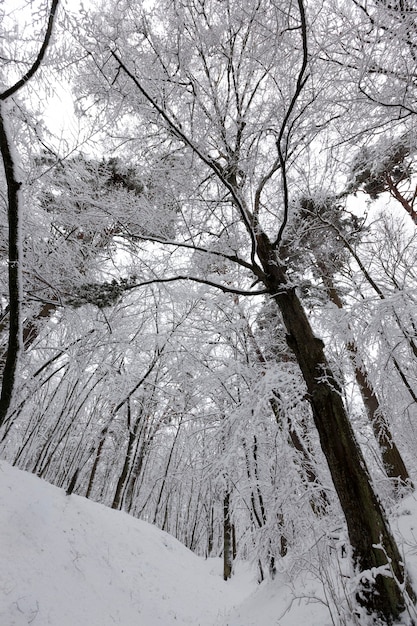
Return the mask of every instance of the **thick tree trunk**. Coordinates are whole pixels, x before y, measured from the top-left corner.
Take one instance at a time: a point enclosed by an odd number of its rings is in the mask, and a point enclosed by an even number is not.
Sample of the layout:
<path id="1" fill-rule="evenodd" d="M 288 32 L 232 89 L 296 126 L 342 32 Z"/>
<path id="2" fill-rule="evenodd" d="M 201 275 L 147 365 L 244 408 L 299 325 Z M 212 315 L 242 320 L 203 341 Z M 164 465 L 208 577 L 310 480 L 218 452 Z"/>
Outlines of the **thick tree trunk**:
<path id="1" fill-rule="evenodd" d="M 13 156 L 13 152 L 7 130 L 6 115 L 4 109 L 5 105 L 1 103 L 0 116 L 0 147 L 7 184 L 8 204 L 8 270 L 9 292 L 9 332 L 7 352 L 4 365 L 0 399 L 0 426 L 4 423 L 11 403 L 14 390 L 17 366 L 21 342 L 21 298 L 22 276 L 20 240 L 20 208 L 19 193 L 21 185 L 17 178 L 16 167 Z"/>
<path id="2" fill-rule="evenodd" d="M 44 39 L 35 60 L 26 73 L 16 82 L 0 94 L 0 150 L 2 157 L 7 185 L 8 199 L 8 217 L 9 239 L 8 247 L 9 309 L 10 318 L 8 348 L 4 367 L 0 401 L 0 427 L 4 422 L 11 403 L 15 385 L 15 381 L 21 342 L 21 300 L 22 278 L 22 264 L 20 216 L 21 209 L 19 195 L 21 184 L 18 180 L 16 172 L 17 168 L 7 128 L 6 101 L 19 91 L 37 72 L 43 60 L 51 39 L 54 22 L 57 12 L 59 0 L 52 0 Z"/>
<path id="3" fill-rule="evenodd" d="M 361 451 L 357 443 L 342 400 L 342 396 L 337 382 L 330 369 L 325 356 L 323 342 L 315 336 L 294 287 L 289 284 L 283 267 L 279 263 L 273 246 L 265 233 L 257 231 L 258 252 L 265 274 L 264 282 L 280 309 L 287 332 L 288 345 L 293 350 L 305 381 L 309 400 L 320 441 L 346 521 L 355 564 L 359 572 L 372 572 L 376 578 L 364 575 L 364 583 L 358 593 L 358 601 L 370 612 L 376 612 L 389 624 L 398 618 L 405 607 L 404 595 L 399 585 L 403 585 L 414 599 L 414 593 L 408 583 L 398 548 L 392 535 L 383 509 L 372 488 L 369 474 Z M 382 574 L 383 569 L 388 575 Z"/>

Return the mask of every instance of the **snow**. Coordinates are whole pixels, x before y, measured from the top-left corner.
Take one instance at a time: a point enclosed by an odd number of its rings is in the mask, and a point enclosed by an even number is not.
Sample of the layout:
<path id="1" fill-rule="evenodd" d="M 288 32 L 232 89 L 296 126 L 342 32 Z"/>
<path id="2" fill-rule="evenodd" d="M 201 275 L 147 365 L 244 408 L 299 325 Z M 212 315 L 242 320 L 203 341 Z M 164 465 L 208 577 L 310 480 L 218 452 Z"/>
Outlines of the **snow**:
<path id="1" fill-rule="evenodd" d="M 223 583 L 220 560 L 207 561 L 195 555 L 171 536 L 148 524 L 75 495 L 67 496 L 64 491 L 52 486 L 32 475 L 16 469 L 3 462 L 0 466 L 0 545 L 2 560 L 0 575 L 0 625 L 5 626 L 47 626 L 108 626 L 116 624 L 125 626 L 186 624 L 204 626 L 224 623 L 221 617 L 255 585 L 247 575 L 244 586 L 241 579 Z"/>
<path id="2" fill-rule="evenodd" d="M 32 475 L 0 461 L 0 547 L 2 558 L 0 573 L 0 626 L 158 626 L 300 626 L 327 626 L 333 624 L 323 588 L 308 570 L 291 582 L 285 574 L 279 574 L 274 580 L 257 585 L 255 572 L 241 565 L 233 578 L 225 583 L 222 579 L 220 559 L 204 559 L 195 555 L 171 536 L 146 523 L 75 495 L 66 496 L 65 492 Z M 403 544 L 410 554 L 413 571 L 417 573 L 416 543 L 417 523 L 417 501 L 411 496 L 399 506 L 394 526 L 404 539 Z"/>

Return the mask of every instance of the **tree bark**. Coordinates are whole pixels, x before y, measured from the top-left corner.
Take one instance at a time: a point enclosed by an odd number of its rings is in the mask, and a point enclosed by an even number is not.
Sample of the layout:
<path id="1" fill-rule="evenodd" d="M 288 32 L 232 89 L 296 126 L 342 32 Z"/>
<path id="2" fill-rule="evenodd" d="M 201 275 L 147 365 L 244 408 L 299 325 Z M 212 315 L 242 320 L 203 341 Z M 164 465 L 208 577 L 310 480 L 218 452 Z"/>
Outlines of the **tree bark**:
<path id="1" fill-rule="evenodd" d="M 8 136 L 5 107 L 8 99 L 22 88 L 35 74 L 43 61 L 52 36 L 54 22 L 57 12 L 59 0 L 52 0 L 46 30 L 43 41 L 35 60 L 26 73 L 15 84 L 3 91 L 0 95 L 1 106 L 0 111 L 0 146 L 6 178 L 8 195 L 8 224 L 9 232 L 8 247 L 9 311 L 10 317 L 8 347 L 3 373 L 3 378 L 0 399 L 0 427 L 4 422 L 10 406 L 14 389 L 19 354 L 21 342 L 21 311 L 22 265 L 20 238 L 20 209 L 19 192 L 21 184 L 18 180 L 16 172 L 16 165 L 10 140 Z"/>
<path id="2" fill-rule="evenodd" d="M 0 426 L 4 423 L 10 406 L 15 385 L 16 373 L 21 342 L 21 288 L 22 278 L 20 235 L 20 213 L 19 192 L 21 185 L 17 178 L 16 167 L 8 134 L 4 109 L 5 105 L 1 102 L 0 119 L 0 146 L 7 184 L 8 204 L 8 270 L 9 292 L 9 331 L 7 352 L 4 366 L 0 402 Z"/>
<path id="3" fill-rule="evenodd" d="M 345 517 L 355 565 L 359 572 L 373 572 L 376 576 L 372 579 L 364 577 L 362 586 L 358 593 L 358 601 L 370 612 L 375 612 L 389 624 L 398 619 L 405 607 L 402 585 L 414 600 L 414 593 L 407 579 L 398 548 L 390 530 L 384 511 L 371 485 L 371 480 L 361 451 L 357 443 L 343 403 L 341 391 L 325 357 L 323 342 L 315 336 L 294 287 L 289 283 L 284 269 L 279 263 L 274 247 L 266 234 L 257 229 L 257 252 L 265 273 L 264 282 L 279 307 L 287 333 L 287 342 L 295 355 L 306 384 L 308 396 L 323 452 L 326 458 L 335 488 Z M 381 574 L 385 567 L 386 575 Z"/>
<path id="4" fill-rule="evenodd" d="M 232 552 L 233 546 L 232 527 L 230 513 L 230 493 L 228 489 L 224 495 L 223 504 L 223 531 L 224 529 L 223 538 L 223 579 L 226 581 L 231 578 L 232 572 Z"/>
<path id="5" fill-rule="evenodd" d="M 135 425 L 132 430 L 131 417 L 131 408 L 130 401 L 127 402 L 127 417 L 128 439 L 127 448 L 122 469 L 117 484 L 115 493 L 111 507 L 118 510 L 122 508 L 122 497 L 126 481 L 129 473 L 129 469 L 131 465 L 134 446 L 137 435 L 138 426 L 140 417 L 136 419 Z"/>
<path id="6" fill-rule="evenodd" d="M 105 441 L 107 433 L 107 427 L 101 432 L 101 438 L 98 445 L 95 458 L 93 464 L 90 475 L 85 496 L 86 498 L 90 498 L 93 487 L 94 482 L 101 456 Z"/>

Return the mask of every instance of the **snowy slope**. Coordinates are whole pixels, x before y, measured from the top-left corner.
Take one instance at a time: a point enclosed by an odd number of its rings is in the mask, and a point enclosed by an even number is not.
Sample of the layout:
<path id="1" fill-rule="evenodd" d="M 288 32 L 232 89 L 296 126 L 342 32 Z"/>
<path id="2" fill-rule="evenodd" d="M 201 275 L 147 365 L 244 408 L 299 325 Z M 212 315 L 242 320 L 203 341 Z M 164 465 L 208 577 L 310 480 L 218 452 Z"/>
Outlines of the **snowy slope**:
<path id="1" fill-rule="evenodd" d="M 75 495 L 66 496 L 64 492 L 31 475 L 0 461 L 0 626 L 182 626 L 329 626 L 332 622 L 321 585 L 307 573 L 291 584 L 282 575 L 272 582 L 258 586 L 253 575 L 247 571 L 239 574 L 226 583 L 221 578 L 221 562 L 216 559 L 206 561 L 192 553 L 171 536 L 148 524 Z M 414 530 L 417 526 L 417 503 L 412 497 L 401 505 L 402 513 L 398 518 L 413 565 L 413 571 L 417 571 Z"/>
<path id="2" fill-rule="evenodd" d="M 211 626 L 236 602 L 242 598 L 242 591 L 237 584 L 226 585 L 219 574 L 210 574 L 210 564 L 193 554 L 172 537 L 150 525 L 77 496 L 70 496 L 30 474 L 19 471 L 2 462 L 0 466 L 0 547 L 1 551 L 0 586 L 0 626 L 85 626 L 144 626 L 180 624 Z"/>

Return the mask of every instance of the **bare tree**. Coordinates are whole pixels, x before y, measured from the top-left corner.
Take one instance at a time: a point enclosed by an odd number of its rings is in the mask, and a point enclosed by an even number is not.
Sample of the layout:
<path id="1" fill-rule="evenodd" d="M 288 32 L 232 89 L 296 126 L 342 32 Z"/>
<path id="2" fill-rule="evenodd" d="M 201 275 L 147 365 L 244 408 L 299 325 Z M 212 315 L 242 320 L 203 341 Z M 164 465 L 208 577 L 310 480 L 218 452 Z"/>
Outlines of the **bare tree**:
<path id="1" fill-rule="evenodd" d="M 178 272 L 173 262 L 170 276 L 142 276 L 142 283 L 174 281 L 187 278 L 247 296 L 266 294 L 277 303 L 287 334 L 287 342 L 294 354 L 304 379 L 306 395 L 347 525 L 355 563 L 360 572 L 378 571 L 375 580 L 364 582 L 357 598 L 369 611 L 375 611 L 389 624 L 398 618 L 405 605 L 404 588 L 414 598 L 400 556 L 381 505 L 373 489 L 363 455 L 356 442 L 342 398 L 340 386 L 329 365 L 322 340 L 315 335 L 284 261 L 281 245 L 292 208 L 292 186 L 301 184 L 301 172 L 308 163 L 306 157 L 322 129 L 328 128 L 323 115 L 339 116 L 340 107 L 326 89 L 315 89 L 320 68 L 314 47 L 309 49 L 310 24 L 303 1 L 284 7 L 273 2 L 252 2 L 243 6 L 233 0 L 223 3 L 184 3 L 177 1 L 155 12 L 157 27 L 153 28 L 153 14 L 130 12 L 130 20 L 119 17 L 114 40 L 104 32 L 97 34 L 102 54 L 91 50 L 105 80 L 103 90 L 97 76 L 93 87 L 129 118 L 135 113 L 140 125 L 144 119 L 159 135 L 161 144 L 180 157 L 172 171 L 174 177 L 186 170 L 190 185 L 182 200 L 181 215 L 184 222 L 175 239 L 142 236 L 184 254 L 191 250 L 236 268 L 240 286 L 231 286 L 232 274 L 215 275 L 187 269 L 184 263 Z M 90 72 L 88 92 L 92 88 Z"/>
<path id="2" fill-rule="evenodd" d="M 21 315 L 22 269 L 21 226 L 21 197 L 20 193 L 21 183 L 11 138 L 8 128 L 8 124 L 11 120 L 7 110 L 7 102 L 20 91 L 35 74 L 41 65 L 51 41 L 54 22 L 57 11 L 59 0 L 52 0 L 43 42 L 35 59 L 23 76 L 0 94 L 1 109 L 0 116 L 0 145 L 7 184 L 8 194 L 8 216 L 9 238 L 8 246 L 9 284 L 9 334 L 7 354 L 3 371 L 3 379 L 0 400 L 0 425 L 4 422 L 11 403 L 15 383 L 19 352 L 21 343 L 22 322 Z"/>

